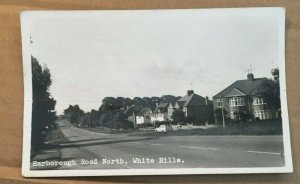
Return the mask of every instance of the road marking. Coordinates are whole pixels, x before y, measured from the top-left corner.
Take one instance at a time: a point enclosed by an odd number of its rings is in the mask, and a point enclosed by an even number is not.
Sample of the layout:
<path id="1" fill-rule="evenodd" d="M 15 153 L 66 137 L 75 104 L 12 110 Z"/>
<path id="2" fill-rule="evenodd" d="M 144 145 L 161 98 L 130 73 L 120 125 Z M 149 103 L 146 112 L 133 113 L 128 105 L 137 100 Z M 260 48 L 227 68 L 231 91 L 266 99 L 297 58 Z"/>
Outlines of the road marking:
<path id="1" fill-rule="evenodd" d="M 185 148 L 196 149 L 200 149 L 213 150 L 220 150 L 218 148 L 214 148 L 204 147 L 199 147 L 185 146 L 179 146 L 177 147 Z"/>
<path id="2" fill-rule="evenodd" d="M 249 153 L 253 153 L 266 154 L 280 155 L 282 154 L 280 153 L 273 152 L 269 152 L 255 151 L 246 151 Z"/>
<path id="3" fill-rule="evenodd" d="M 164 144 L 148 144 L 151 145 L 157 145 L 162 146 Z"/>
<path id="4" fill-rule="evenodd" d="M 46 153 L 58 152 L 59 151 L 53 150 L 47 150 Z"/>

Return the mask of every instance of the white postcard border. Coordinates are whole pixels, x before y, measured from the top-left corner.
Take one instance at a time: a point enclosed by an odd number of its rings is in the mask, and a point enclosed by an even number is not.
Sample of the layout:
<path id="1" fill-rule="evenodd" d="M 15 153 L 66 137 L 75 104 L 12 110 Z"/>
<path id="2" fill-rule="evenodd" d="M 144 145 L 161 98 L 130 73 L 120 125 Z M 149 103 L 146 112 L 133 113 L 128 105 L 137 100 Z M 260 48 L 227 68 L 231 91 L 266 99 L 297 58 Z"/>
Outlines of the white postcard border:
<path id="1" fill-rule="evenodd" d="M 278 34 L 279 40 L 278 49 L 280 52 L 278 53 L 280 69 L 280 84 L 282 115 L 283 135 L 284 143 L 285 165 L 284 167 L 272 167 L 238 168 L 194 168 L 172 169 L 115 169 L 83 170 L 30 170 L 31 123 L 32 107 L 32 80 L 31 67 L 30 20 L 34 18 L 37 15 L 47 16 L 47 12 L 54 12 L 52 11 L 46 11 L 22 12 L 21 17 L 22 46 L 23 58 L 24 93 L 24 109 L 23 144 L 22 175 L 26 177 L 75 176 L 111 176 L 134 175 L 166 175 L 189 174 L 238 174 L 245 173 L 243 174 L 256 173 L 289 173 L 293 171 L 291 146 L 287 99 L 286 86 L 285 57 L 285 8 L 229 8 L 225 9 L 203 9 L 199 10 L 208 12 L 217 11 L 220 13 L 223 11 L 239 10 L 243 12 L 248 11 L 252 13 L 255 11 L 262 16 L 264 10 L 268 10 L 268 13 L 272 13 L 278 17 L 279 23 L 278 21 L 279 30 Z M 138 11 L 145 12 L 153 10 L 101 10 L 104 11 L 112 11 L 116 12 L 125 11 Z M 200 11 L 195 9 L 189 9 L 187 10 L 155 10 L 158 11 Z M 63 15 L 66 11 L 57 11 L 56 16 Z M 84 11 L 91 13 L 96 13 L 100 11 Z M 74 13 L 84 12 L 82 11 L 70 11 Z"/>

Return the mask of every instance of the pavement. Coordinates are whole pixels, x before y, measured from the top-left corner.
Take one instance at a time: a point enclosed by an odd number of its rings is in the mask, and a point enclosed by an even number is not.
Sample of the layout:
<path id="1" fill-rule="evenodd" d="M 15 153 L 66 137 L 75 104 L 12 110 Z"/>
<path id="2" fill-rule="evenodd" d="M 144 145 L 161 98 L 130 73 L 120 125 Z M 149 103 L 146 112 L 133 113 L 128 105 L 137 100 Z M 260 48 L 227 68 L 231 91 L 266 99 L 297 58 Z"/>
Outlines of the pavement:
<path id="1" fill-rule="evenodd" d="M 55 169 L 125 169 L 132 168 L 137 169 L 154 168 L 219 168 L 260 167 L 277 167 L 284 166 L 283 147 L 283 137 L 279 135 L 257 136 L 201 136 L 197 135 L 189 136 L 129 136 L 125 134 L 108 134 L 92 132 L 74 127 L 66 123 L 60 123 L 60 129 L 64 135 L 65 139 L 59 143 L 60 153 L 60 161 L 72 161 L 77 164 L 63 164 Z"/>

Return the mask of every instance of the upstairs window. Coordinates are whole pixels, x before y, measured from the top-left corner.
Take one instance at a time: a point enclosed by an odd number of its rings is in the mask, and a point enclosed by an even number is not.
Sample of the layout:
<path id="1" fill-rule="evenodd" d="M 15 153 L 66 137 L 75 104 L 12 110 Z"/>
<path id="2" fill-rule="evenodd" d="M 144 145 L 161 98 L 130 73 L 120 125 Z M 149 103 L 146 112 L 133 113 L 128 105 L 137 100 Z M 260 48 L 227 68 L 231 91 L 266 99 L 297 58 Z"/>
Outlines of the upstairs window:
<path id="1" fill-rule="evenodd" d="M 254 98 L 253 103 L 255 105 L 259 105 L 266 104 L 263 99 L 264 98 Z"/>
<path id="2" fill-rule="evenodd" d="M 230 107 L 239 106 L 244 106 L 245 105 L 245 101 L 243 97 L 232 97 L 234 98 L 230 98 L 229 101 Z"/>
<path id="3" fill-rule="evenodd" d="M 221 99 L 217 99 L 217 107 L 221 108 L 222 106 L 223 108 L 223 100 Z"/>

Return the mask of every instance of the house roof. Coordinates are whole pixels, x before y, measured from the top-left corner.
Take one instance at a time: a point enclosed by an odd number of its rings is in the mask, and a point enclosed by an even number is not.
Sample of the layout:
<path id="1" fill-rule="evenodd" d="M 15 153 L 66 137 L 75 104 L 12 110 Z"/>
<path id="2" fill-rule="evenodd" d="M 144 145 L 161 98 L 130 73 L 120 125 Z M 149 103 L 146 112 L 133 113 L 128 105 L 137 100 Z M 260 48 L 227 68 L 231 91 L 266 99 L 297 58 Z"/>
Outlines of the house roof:
<path id="1" fill-rule="evenodd" d="M 225 96 L 226 97 L 241 96 L 245 96 L 246 94 L 241 91 L 240 90 L 236 88 L 233 88 L 230 90 L 229 91 Z"/>
<path id="2" fill-rule="evenodd" d="M 186 101 L 177 101 L 176 103 L 179 107 L 183 107 Z"/>
<path id="3" fill-rule="evenodd" d="M 168 108 L 174 108 L 176 104 L 176 102 L 170 102 L 168 106 Z"/>
<path id="4" fill-rule="evenodd" d="M 167 109 L 169 105 L 169 103 L 162 103 L 158 105 L 153 112 L 153 113 L 162 112 L 167 112 Z"/>
<path id="5" fill-rule="evenodd" d="M 162 103 L 157 106 L 159 108 L 167 108 L 169 104 L 170 103 Z"/>
<path id="6" fill-rule="evenodd" d="M 257 91 L 257 88 L 264 82 L 269 80 L 266 78 L 258 78 L 251 80 L 247 79 L 243 80 L 239 80 L 235 82 L 214 96 L 212 97 L 215 98 L 229 97 L 236 96 L 255 95 Z"/>
<path id="7" fill-rule="evenodd" d="M 143 116 L 151 111 L 150 108 L 143 108 L 140 110 L 139 111 L 137 114 L 137 116 Z"/>
<path id="8" fill-rule="evenodd" d="M 199 95 L 195 94 L 190 94 L 192 95 L 187 95 L 178 100 L 177 103 L 179 107 L 188 107 L 197 106 L 206 105 L 206 99 L 208 102 L 208 104 L 212 104 L 212 101 L 205 98 Z"/>

